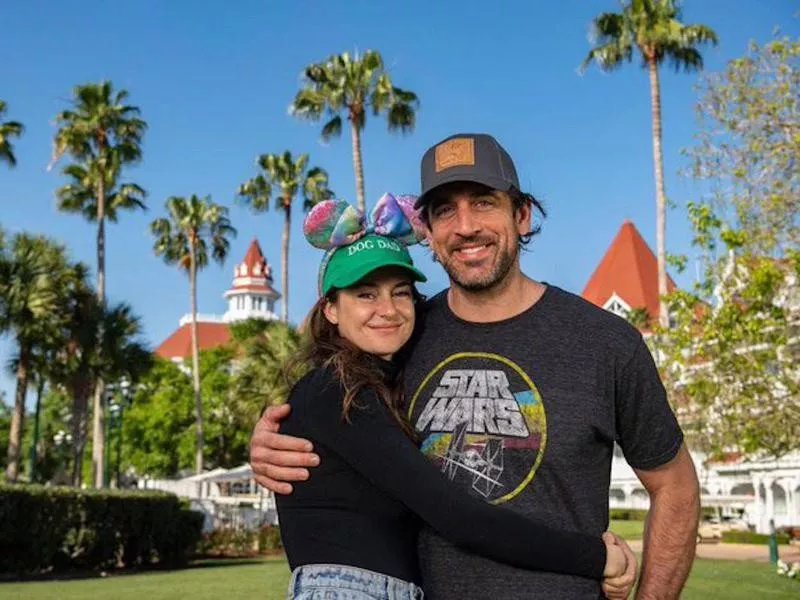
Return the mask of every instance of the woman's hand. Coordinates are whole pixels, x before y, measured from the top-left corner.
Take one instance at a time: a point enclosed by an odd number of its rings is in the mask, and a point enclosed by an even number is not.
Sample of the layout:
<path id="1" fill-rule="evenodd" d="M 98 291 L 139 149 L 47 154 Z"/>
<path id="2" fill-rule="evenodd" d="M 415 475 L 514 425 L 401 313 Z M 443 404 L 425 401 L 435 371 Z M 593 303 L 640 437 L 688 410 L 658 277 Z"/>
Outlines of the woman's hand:
<path id="1" fill-rule="evenodd" d="M 607 557 L 602 584 L 602 590 L 606 597 L 613 600 L 623 600 L 627 599 L 636 580 L 637 568 L 636 558 L 628 545 L 621 537 L 608 531 L 603 534 L 603 540 L 606 545 Z"/>

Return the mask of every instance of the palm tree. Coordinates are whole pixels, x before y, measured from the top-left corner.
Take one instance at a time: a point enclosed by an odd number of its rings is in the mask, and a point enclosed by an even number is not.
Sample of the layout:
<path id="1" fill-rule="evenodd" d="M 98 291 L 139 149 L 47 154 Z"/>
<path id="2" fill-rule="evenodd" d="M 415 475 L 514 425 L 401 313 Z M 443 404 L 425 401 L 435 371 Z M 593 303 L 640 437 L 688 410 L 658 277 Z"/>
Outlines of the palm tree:
<path id="1" fill-rule="evenodd" d="M 41 441 L 40 430 L 42 400 L 46 386 L 52 381 L 53 368 L 59 348 L 58 337 L 55 330 L 44 337 L 31 353 L 29 372 L 29 382 L 34 385 L 36 389 L 33 429 L 30 446 L 28 476 L 29 482 L 36 483 L 38 478 L 37 468 L 38 464 L 38 449 Z M 12 373 L 16 375 L 19 364 L 19 357 L 15 355 L 10 362 Z"/>
<path id="2" fill-rule="evenodd" d="M 162 256 L 167 264 L 176 264 L 188 274 L 190 283 L 192 358 L 193 383 L 195 400 L 196 444 L 195 469 L 198 474 L 203 472 L 203 420 L 200 384 L 198 343 L 197 336 L 197 317 L 196 280 L 197 272 L 207 266 L 210 257 L 222 265 L 229 251 L 229 237 L 235 237 L 237 231 L 230 224 L 227 208 L 213 203 L 209 197 L 202 199 L 194 195 L 188 198 L 171 196 L 165 203 L 169 218 L 154 219 L 150 227 L 155 238 L 154 251 L 157 256 Z"/>
<path id="3" fill-rule="evenodd" d="M 284 224 L 282 242 L 282 258 L 281 280 L 283 298 L 282 303 L 282 321 L 288 322 L 289 283 L 288 278 L 288 259 L 292 203 L 301 187 L 304 201 L 303 207 L 306 212 L 317 202 L 333 197 L 333 193 L 328 187 L 328 174 L 318 166 L 306 170 L 309 158 L 308 154 L 301 154 L 295 161 L 288 150 L 281 154 L 263 154 L 256 161 L 262 172 L 239 187 L 237 192 L 240 198 L 251 207 L 253 211 L 259 213 L 268 210 L 272 197 L 273 187 L 279 187 L 280 191 L 275 198 L 277 210 L 282 210 L 284 215 Z"/>
<path id="4" fill-rule="evenodd" d="M 100 305 L 88 282 L 89 275 L 88 268 L 81 264 L 77 264 L 73 268 L 68 291 L 62 305 L 62 309 L 65 319 L 62 335 L 62 347 L 53 366 L 53 383 L 66 393 L 72 404 L 69 422 L 71 428 L 73 467 L 71 479 L 73 486 L 80 487 L 82 482 L 82 470 L 89 412 L 89 399 L 92 394 L 95 369 L 93 367 L 99 340 Z"/>
<path id="5" fill-rule="evenodd" d="M 97 186 L 94 178 L 100 175 L 94 164 L 87 166 L 76 164 L 70 164 L 61 171 L 71 180 L 56 191 L 57 205 L 58 210 L 71 213 L 80 213 L 88 222 L 97 222 L 99 212 L 96 193 Z M 147 210 L 144 200 L 147 194 L 145 190 L 135 183 L 117 183 L 116 173 L 106 172 L 107 179 L 104 185 L 106 193 L 104 201 L 104 217 L 113 223 L 118 222 L 120 210 Z"/>
<path id="6" fill-rule="evenodd" d="M 14 121 L 2 121 L 7 105 L 5 101 L 0 100 L 0 162 L 6 162 L 13 168 L 16 164 L 16 157 L 13 150 L 13 146 L 11 142 L 11 138 L 19 138 L 24 132 L 24 127 L 21 123 Z"/>
<path id="7" fill-rule="evenodd" d="M 363 212 L 365 208 L 364 180 L 361 147 L 361 131 L 365 128 L 367 112 L 370 108 L 375 116 L 386 112 L 389 131 L 413 132 L 419 101 L 414 93 L 394 86 L 380 53 L 374 50 L 368 50 L 362 55 L 345 53 L 331 56 L 323 62 L 312 64 L 305 68 L 303 87 L 297 94 L 289 109 L 292 114 L 314 121 L 320 120 L 324 115 L 328 120 L 322 128 L 322 138 L 326 141 L 341 134 L 342 122 L 341 112 L 345 111 L 350 124 L 358 206 Z"/>
<path id="8" fill-rule="evenodd" d="M 63 247 L 43 236 L 21 233 L 14 236 L 0 258 L 0 331 L 11 333 L 15 343 L 16 385 L 15 402 L 8 447 L 7 480 L 15 482 L 19 474 L 21 444 L 24 421 L 25 398 L 30 378 L 34 356 L 39 348 L 50 338 L 57 327 L 59 299 L 66 266 L 66 253 Z"/>
<path id="9" fill-rule="evenodd" d="M 235 405 L 235 412 L 241 420 L 241 426 L 248 430 L 254 426 L 265 404 L 278 404 L 286 401 L 292 384 L 303 374 L 304 365 L 295 362 L 301 347 L 302 337 L 296 329 L 287 324 L 256 319 L 250 319 L 231 326 L 233 342 L 237 346 L 239 359 L 234 377 L 234 391 L 232 398 Z"/>
<path id="10" fill-rule="evenodd" d="M 62 311 L 65 317 L 61 333 L 61 349 L 56 353 L 50 369 L 51 379 L 54 385 L 65 391 L 72 401 L 71 427 L 72 431 L 73 459 L 72 483 L 77 487 L 81 485 L 83 457 L 87 431 L 88 400 L 92 392 L 92 385 L 95 380 L 116 381 L 124 377 L 134 381 L 150 368 L 153 360 L 149 349 L 138 339 L 142 331 L 141 320 L 126 302 L 103 308 L 87 283 L 87 269 L 79 264 L 73 267 L 70 289 L 63 301 Z"/>
<path id="11" fill-rule="evenodd" d="M 97 296 L 101 305 L 105 305 L 105 217 L 116 219 L 116 210 L 143 208 L 144 190 L 133 184 L 122 184 L 117 187 L 122 168 L 141 159 L 141 141 L 148 124 L 139 117 L 141 111 L 138 107 L 126 104 L 129 94 L 126 90 L 115 90 L 111 81 L 78 85 L 74 89 L 73 107 L 58 114 L 55 121 L 60 125 L 54 140 L 53 163 L 67 153 L 77 162 L 64 170 L 72 181 L 59 190 L 59 206 L 64 210 L 86 214 L 94 210 L 93 221 L 97 222 Z M 93 407 L 93 457 L 95 486 L 101 487 L 105 484 L 103 462 L 105 443 L 103 402 L 104 384 L 101 379 L 96 383 Z"/>
<path id="12" fill-rule="evenodd" d="M 680 0 L 623 0 L 621 13 L 603 13 L 594 19 L 592 38 L 596 38 L 597 46 L 590 50 L 581 67 L 584 71 L 593 60 L 603 71 L 612 71 L 633 58 L 633 49 L 637 48 L 642 58 L 642 66 L 648 70 L 650 79 L 652 129 L 657 212 L 657 248 L 659 303 L 659 320 L 662 327 L 669 327 L 669 319 L 665 297 L 668 292 L 667 285 L 665 239 L 666 202 L 663 172 L 660 90 L 658 67 L 664 60 L 668 60 L 676 70 L 692 71 L 701 70 L 703 66 L 703 59 L 696 46 L 706 43 L 716 44 L 718 40 L 715 32 L 707 26 L 696 24 L 686 25 L 681 22 Z"/>

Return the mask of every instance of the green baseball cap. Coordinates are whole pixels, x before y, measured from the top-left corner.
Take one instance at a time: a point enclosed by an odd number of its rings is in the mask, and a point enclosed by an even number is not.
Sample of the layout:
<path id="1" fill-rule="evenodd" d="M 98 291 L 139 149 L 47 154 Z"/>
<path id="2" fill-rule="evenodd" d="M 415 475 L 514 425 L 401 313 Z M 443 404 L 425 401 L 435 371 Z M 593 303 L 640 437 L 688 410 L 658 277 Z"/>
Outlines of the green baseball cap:
<path id="1" fill-rule="evenodd" d="M 424 282 L 428 280 L 423 273 L 414 267 L 412 259 L 405 245 L 390 237 L 371 234 L 363 237 L 351 244 L 338 248 L 324 257 L 320 270 L 320 293 L 323 297 L 333 288 L 343 289 L 352 286 L 377 269 L 389 266 L 395 266 L 403 268 L 410 272 L 414 281 Z"/>

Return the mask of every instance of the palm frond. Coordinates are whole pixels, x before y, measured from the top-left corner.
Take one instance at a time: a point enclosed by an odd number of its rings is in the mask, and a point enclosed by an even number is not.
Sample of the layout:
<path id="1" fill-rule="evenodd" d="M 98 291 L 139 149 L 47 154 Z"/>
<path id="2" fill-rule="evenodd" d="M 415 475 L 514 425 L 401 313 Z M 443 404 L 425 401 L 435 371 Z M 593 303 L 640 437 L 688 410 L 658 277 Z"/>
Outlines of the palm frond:
<path id="1" fill-rule="evenodd" d="M 589 65 L 593 62 L 597 64 L 601 70 L 608 72 L 612 71 L 622 65 L 622 64 L 631 60 L 633 48 L 631 44 L 625 44 L 618 41 L 612 41 L 606 44 L 596 47 L 590 50 L 580 67 L 580 72 L 585 72 Z"/>
<path id="2" fill-rule="evenodd" d="M 342 121 L 341 116 L 336 115 L 326 123 L 322 129 L 321 136 L 324 141 L 328 141 L 341 135 L 342 127 Z"/>
<path id="3" fill-rule="evenodd" d="M 0 119 L 0 162 L 5 162 L 12 167 L 16 166 L 17 162 L 16 157 L 11 139 L 20 137 L 24 132 L 24 126 L 20 123 L 16 121 L 10 121 L 2 122 Z M 6 110 L 6 103 L 0 99 L 0 118 L 1 120 Z"/>
<path id="4" fill-rule="evenodd" d="M 250 207 L 253 212 L 258 213 L 268 210 L 272 194 L 272 186 L 263 175 L 260 174 L 255 177 L 241 184 L 237 190 L 237 197 L 240 202 Z"/>

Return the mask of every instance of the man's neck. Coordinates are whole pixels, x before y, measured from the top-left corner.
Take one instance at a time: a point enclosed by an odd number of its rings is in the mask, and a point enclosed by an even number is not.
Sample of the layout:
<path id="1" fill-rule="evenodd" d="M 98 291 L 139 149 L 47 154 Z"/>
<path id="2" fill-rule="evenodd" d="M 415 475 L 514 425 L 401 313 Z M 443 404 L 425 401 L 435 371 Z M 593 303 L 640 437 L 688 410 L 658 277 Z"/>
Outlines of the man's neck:
<path id="1" fill-rule="evenodd" d="M 451 285 L 447 298 L 449 307 L 457 317 L 468 322 L 485 323 L 500 321 L 513 317 L 527 310 L 540 300 L 545 291 L 546 286 L 527 277 L 521 271 L 517 271 L 515 275 L 509 277 L 498 285 L 488 289 L 477 292 L 464 290 L 456 285 Z"/>

